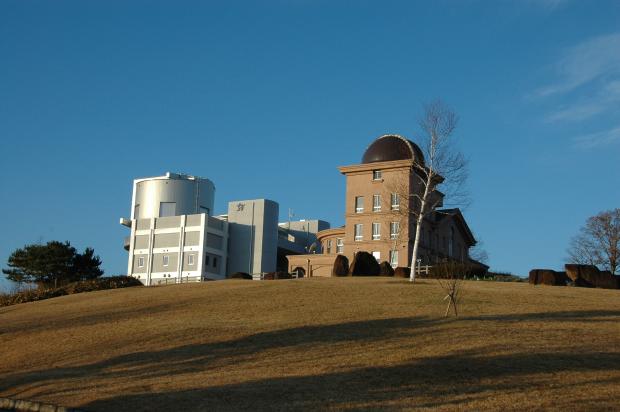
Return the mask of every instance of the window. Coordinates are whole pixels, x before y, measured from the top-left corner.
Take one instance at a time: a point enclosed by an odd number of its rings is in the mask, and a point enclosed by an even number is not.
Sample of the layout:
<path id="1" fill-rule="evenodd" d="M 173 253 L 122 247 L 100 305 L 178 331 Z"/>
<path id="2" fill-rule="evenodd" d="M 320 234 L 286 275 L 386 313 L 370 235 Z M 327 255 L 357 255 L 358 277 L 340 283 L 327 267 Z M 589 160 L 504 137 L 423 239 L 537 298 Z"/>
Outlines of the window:
<path id="1" fill-rule="evenodd" d="M 343 249 L 344 245 L 343 240 L 342 238 L 337 238 L 336 241 L 336 253 L 340 253 L 339 254 L 343 253 Z"/>
<path id="2" fill-rule="evenodd" d="M 213 267 L 216 268 L 217 268 L 217 257 L 214 257 L 213 260 Z"/>
<path id="3" fill-rule="evenodd" d="M 378 261 L 376 262 L 380 262 L 380 252 L 378 251 L 373 251 L 372 253 L 373 257 Z"/>
<path id="4" fill-rule="evenodd" d="M 380 195 L 377 194 L 373 195 L 373 211 L 376 212 L 381 211 L 381 195 Z"/>
<path id="5" fill-rule="evenodd" d="M 354 236 L 355 241 L 361 241 L 363 238 L 362 232 L 363 228 L 363 225 L 361 224 L 355 224 L 354 227 Z"/>
<path id="6" fill-rule="evenodd" d="M 400 231 L 400 226 L 399 222 L 391 222 L 390 225 L 390 239 L 395 240 L 393 239 L 397 239 Z"/>
<path id="7" fill-rule="evenodd" d="M 381 170 L 374 170 L 373 173 L 373 180 L 381 180 L 382 178 L 382 174 Z"/>
<path id="8" fill-rule="evenodd" d="M 193 266 L 194 264 L 194 255 L 188 255 L 188 265 L 189 265 Z"/>
<path id="9" fill-rule="evenodd" d="M 205 266 L 208 266 L 210 261 L 210 256 L 206 255 L 208 256 L 205 256 Z"/>
<path id="10" fill-rule="evenodd" d="M 138 260 L 138 267 L 144 267 L 144 257 L 139 257 Z"/>
<path id="11" fill-rule="evenodd" d="M 355 198 L 355 212 L 358 213 L 362 213 L 364 210 L 363 200 L 364 200 L 363 196 L 358 196 L 356 197 Z"/>
<path id="12" fill-rule="evenodd" d="M 169 257 L 168 255 L 164 255 L 163 258 L 163 266 L 167 267 L 169 264 Z"/>
<path id="13" fill-rule="evenodd" d="M 176 208 L 176 202 L 160 202 L 159 218 L 160 217 L 175 216 Z"/>
<path id="14" fill-rule="evenodd" d="M 399 210 L 400 204 L 400 197 L 398 193 L 391 193 L 391 209 L 394 210 Z"/>
<path id="15" fill-rule="evenodd" d="M 390 264 L 393 268 L 397 267 L 398 265 L 398 250 L 390 250 L 389 254 Z"/>
<path id="16" fill-rule="evenodd" d="M 326 253 L 331 253 L 332 244 L 332 240 L 330 239 L 329 238 L 326 242 Z"/>
<path id="17" fill-rule="evenodd" d="M 140 205 L 138 204 L 136 204 L 134 208 L 134 215 L 133 219 L 139 219 L 139 213 Z"/>
<path id="18" fill-rule="evenodd" d="M 372 223 L 372 240 L 380 240 L 380 223 Z"/>

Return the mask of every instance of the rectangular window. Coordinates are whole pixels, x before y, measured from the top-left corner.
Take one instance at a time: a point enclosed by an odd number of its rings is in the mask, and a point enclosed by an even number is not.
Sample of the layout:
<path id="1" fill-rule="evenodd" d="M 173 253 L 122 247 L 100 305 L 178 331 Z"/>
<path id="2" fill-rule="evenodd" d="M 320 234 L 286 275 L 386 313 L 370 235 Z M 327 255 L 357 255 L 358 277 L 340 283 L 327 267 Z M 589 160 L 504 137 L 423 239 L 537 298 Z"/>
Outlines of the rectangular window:
<path id="1" fill-rule="evenodd" d="M 217 268 L 217 257 L 214 257 L 213 260 L 213 267 L 216 268 Z"/>
<path id="2" fill-rule="evenodd" d="M 159 218 L 160 217 L 162 217 L 175 216 L 176 210 L 176 202 L 160 202 Z"/>
<path id="3" fill-rule="evenodd" d="M 380 223 L 372 223 L 372 240 L 380 240 Z"/>
<path id="4" fill-rule="evenodd" d="M 331 253 L 332 244 L 332 240 L 330 239 L 329 238 L 326 242 L 326 253 Z"/>
<path id="5" fill-rule="evenodd" d="M 391 193 L 391 209 L 394 210 L 399 210 L 400 206 L 400 197 L 398 193 Z"/>
<path id="6" fill-rule="evenodd" d="M 376 262 L 380 262 L 380 252 L 378 251 L 373 251 L 372 253 L 373 257 L 378 261 Z"/>
<path id="7" fill-rule="evenodd" d="M 397 239 L 400 231 L 400 226 L 399 222 L 391 222 L 390 225 L 390 239 L 395 240 L 393 239 Z"/>
<path id="8" fill-rule="evenodd" d="M 208 256 L 205 256 L 205 266 L 208 266 L 210 261 L 210 256 L 206 255 Z"/>
<path id="9" fill-rule="evenodd" d="M 163 266 L 167 267 L 169 264 L 169 256 L 165 255 L 163 257 Z"/>
<path id="10" fill-rule="evenodd" d="M 342 238 L 337 238 L 336 241 L 336 253 L 340 254 L 343 253 L 344 244 Z"/>
<path id="11" fill-rule="evenodd" d="M 362 213 L 364 210 L 364 204 L 363 206 L 364 197 L 362 196 L 359 196 L 355 197 L 355 212 L 358 213 Z"/>
<path id="12" fill-rule="evenodd" d="M 144 267 L 144 257 L 139 257 L 138 260 L 138 267 Z"/>
<path id="13" fill-rule="evenodd" d="M 398 266 L 398 251 L 396 250 L 391 250 L 389 254 L 390 254 L 389 259 L 390 257 L 390 265 L 394 268 Z"/>
<path id="14" fill-rule="evenodd" d="M 377 194 L 373 195 L 373 211 L 376 212 L 381 211 L 381 195 L 380 195 Z"/>
<path id="15" fill-rule="evenodd" d="M 381 180 L 382 178 L 382 174 L 381 170 L 374 170 L 373 173 L 373 180 Z"/>
<path id="16" fill-rule="evenodd" d="M 355 224 L 354 227 L 354 235 L 355 241 L 359 241 L 363 240 L 362 229 L 363 231 L 363 225 L 361 224 Z"/>
<path id="17" fill-rule="evenodd" d="M 140 205 L 138 204 L 136 204 L 134 208 L 134 215 L 133 219 L 139 219 L 139 213 Z"/>
<path id="18" fill-rule="evenodd" d="M 188 265 L 189 265 L 193 266 L 194 264 L 194 255 L 188 255 Z"/>

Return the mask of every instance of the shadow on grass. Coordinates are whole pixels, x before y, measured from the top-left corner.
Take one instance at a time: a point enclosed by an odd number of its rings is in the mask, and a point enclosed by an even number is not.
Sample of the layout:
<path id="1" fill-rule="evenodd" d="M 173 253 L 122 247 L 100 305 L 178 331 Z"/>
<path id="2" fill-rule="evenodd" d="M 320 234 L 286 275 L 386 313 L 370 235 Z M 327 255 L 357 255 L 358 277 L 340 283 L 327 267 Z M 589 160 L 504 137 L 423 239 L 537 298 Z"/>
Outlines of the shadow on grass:
<path id="1" fill-rule="evenodd" d="M 72 367 L 64 367 L 12 375 L 0 379 L 0 388 L 18 388 L 23 385 L 28 385 L 31 390 L 33 383 L 59 379 L 73 379 L 98 377 L 107 379 L 117 377 L 149 378 L 166 377 L 181 374 L 204 371 L 240 363 L 267 350 L 276 350 L 280 348 L 302 347 L 305 345 L 368 341 L 400 336 L 412 337 L 443 319 L 416 318 L 406 317 L 350 322 L 330 325 L 308 326 L 258 333 L 227 341 L 185 345 L 163 350 L 137 352 L 119 356 L 100 362 Z M 16 392 L 9 396 L 15 396 L 20 393 Z"/>
<path id="2" fill-rule="evenodd" d="M 392 402 L 414 402 L 418 406 L 433 407 L 451 405 L 484 398 L 494 391 L 510 392 L 526 390 L 536 384 L 522 378 L 517 385 L 511 378 L 532 374 L 590 371 L 619 371 L 620 353 L 605 352 L 601 353 L 519 353 L 491 356 L 477 350 L 453 355 L 417 359 L 396 366 L 372 367 L 307 376 L 289 376 L 255 380 L 242 383 L 189 390 L 152 393 L 146 389 L 138 389 L 141 380 L 157 378 L 172 382 L 176 376 L 194 373 L 205 373 L 205 378 L 217 374 L 221 367 L 240 364 L 253 359 L 262 352 L 273 349 L 296 348 L 302 353 L 305 345 L 374 341 L 380 346 L 381 340 L 399 337 L 411 338 L 435 333 L 435 327 L 448 322 L 541 320 L 556 322 L 620 318 L 620 311 L 576 311 L 471 317 L 454 320 L 423 318 L 394 318 L 295 328 L 259 333 L 224 342 L 186 345 L 164 350 L 136 352 L 91 364 L 18 373 L 0 378 L 0 387 L 9 389 L 8 396 L 16 397 L 24 390 L 43 396 L 53 392 L 54 381 L 73 381 L 84 390 L 93 390 L 92 382 L 119 379 L 130 379 L 136 383 L 133 389 L 145 392 L 121 394 L 116 397 L 94 401 L 81 407 L 94 410 L 165 410 L 312 409 L 363 407 L 387 409 Z"/>
<path id="3" fill-rule="evenodd" d="M 468 402 L 480 402 L 499 394 L 519 393 L 535 388 L 540 389 L 540 382 L 514 380 L 517 376 L 544 373 L 603 371 L 617 370 L 620 359 L 619 353 L 577 354 L 572 353 L 540 354 L 535 353 L 486 357 L 480 354 L 473 354 L 426 358 L 418 361 L 396 366 L 364 368 L 341 372 L 307 376 L 293 376 L 249 381 L 238 384 L 225 385 L 192 390 L 120 395 L 116 397 L 94 401 L 82 407 L 88 410 L 315 410 L 347 408 L 360 409 L 400 409 L 404 406 L 433 408 L 443 406 L 457 407 Z M 612 385 L 620 383 L 620 377 L 610 380 Z M 587 400 L 587 394 L 583 394 L 583 401 Z"/>

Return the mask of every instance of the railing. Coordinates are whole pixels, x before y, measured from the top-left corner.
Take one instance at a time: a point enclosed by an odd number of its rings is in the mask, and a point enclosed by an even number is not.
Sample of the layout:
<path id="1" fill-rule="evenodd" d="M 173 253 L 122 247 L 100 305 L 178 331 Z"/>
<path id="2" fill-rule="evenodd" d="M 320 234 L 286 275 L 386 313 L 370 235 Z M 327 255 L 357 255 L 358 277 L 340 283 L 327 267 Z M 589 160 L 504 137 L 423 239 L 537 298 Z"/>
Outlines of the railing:
<path id="1" fill-rule="evenodd" d="M 261 272 L 263 273 L 253 274 L 252 275 L 252 279 L 255 280 L 265 280 L 265 274 L 266 276 L 267 272 Z M 297 279 L 301 277 L 295 272 L 291 272 L 293 273 L 290 273 L 292 279 Z"/>
<path id="2" fill-rule="evenodd" d="M 416 269 L 416 275 L 421 275 L 421 274 L 425 275 L 429 275 L 432 268 L 432 266 L 428 265 L 418 265 Z"/>
<path id="3" fill-rule="evenodd" d="M 183 276 L 179 278 L 175 278 L 153 279 L 151 281 L 151 286 L 160 286 L 178 284 L 199 282 L 203 279 L 199 276 Z"/>

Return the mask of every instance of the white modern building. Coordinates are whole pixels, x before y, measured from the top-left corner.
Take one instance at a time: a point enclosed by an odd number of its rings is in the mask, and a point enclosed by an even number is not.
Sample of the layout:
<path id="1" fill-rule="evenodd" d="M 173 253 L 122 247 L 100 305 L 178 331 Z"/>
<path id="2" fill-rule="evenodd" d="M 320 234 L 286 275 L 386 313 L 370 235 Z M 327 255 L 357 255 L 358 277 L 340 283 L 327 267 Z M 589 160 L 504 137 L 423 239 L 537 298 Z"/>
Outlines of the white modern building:
<path id="1" fill-rule="evenodd" d="M 120 223 L 130 228 L 130 235 L 125 241 L 125 249 L 129 252 L 127 274 L 140 280 L 146 285 L 154 285 L 224 279 L 227 274 L 238 272 L 257 274 L 287 269 L 286 255 L 305 253 L 317 250 L 316 232 L 329 228 L 328 222 L 317 220 L 278 223 L 279 207 L 277 202 L 265 199 L 246 200 L 229 202 L 227 215 L 212 216 L 215 196 L 215 185 L 208 179 L 183 174 L 167 173 L 165 175 L 134 180 L 131 210 L 131 219 L 121 218 Z"/>

